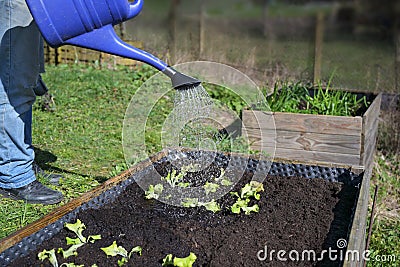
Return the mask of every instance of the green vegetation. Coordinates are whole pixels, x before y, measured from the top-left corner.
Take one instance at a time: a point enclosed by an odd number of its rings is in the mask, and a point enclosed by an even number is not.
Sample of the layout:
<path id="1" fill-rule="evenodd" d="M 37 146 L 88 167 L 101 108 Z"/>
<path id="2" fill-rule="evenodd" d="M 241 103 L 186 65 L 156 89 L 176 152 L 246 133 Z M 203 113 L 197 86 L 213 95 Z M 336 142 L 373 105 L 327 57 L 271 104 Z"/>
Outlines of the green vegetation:
<path id="1" fill-rule="evenodd" d="M 73 239 L 66 236 L 66 244 L 71 245 L 66 251 L 62 248 L 58 248 L 57 253 L 62 254 L 64 260 L 72 256 L 78 256 L 78 249 L 84 245 L 89 243 L 93 243 L 97 240 L 101 240 L 101 235 L 91 235 L 87 237 L 83 236 L 83 231 L 87 227 L 78 218 L 75 223 L 67 223 L 63 226 L 76 234 L 77 238 Z M 117 245 L 115 240 L 109 247 L 99 248 L 108 256 L 112 257 L 119 256 L 123 257 L 117 261 L 118 266 L 123 266 L 132 257 L 133 253 L 142 254 L 142 248 L 139 246 L 133 247 L 129 253 L 127 251 L 124 247 Z M 56 251 L 54 248 L 50 250 L 45 249 L 38 253 L 38 259 L 45 262 L 46 258 L 51 263 L 53 267 L 59 267 L 58 260 L 56 255 Z M 73 262 L 63 262 L 60 266 L 72 267 L 77 266 L 84 266 L 82 265 L 77 265 Z M 94 264 L 90 267 L 95 267 L 98 265 Z"/>
<path id="2" fill-rule="evenodd" d="M 341 116 L 354 116 L 359 109 L 364 106 L 368 106 L 365 96 L 358 98 L 356 94 L 345 91 L 331 89 L 332 77 L 324 87 L 320 81 L 316 88 L 312 85 L 299 82 L 294 83 L 288 82 L 279 82 L 275 84 L 272 94 L 268 95 L 266 99 L 269 107 L 273 112 L 284 112 L 310 114 Z"/>
<path id="3" fill-rule="evenodd" d="M 128 252 L 124 247 L 120 246 L 117 245 L 116 241 L 112 241 L 114 242 L 108 247 L 101 248 L 102 251 L 108 256 L 114 257 L 117 256 L 122 256 L 122 258 L 117 261 L 118 266 L 123 266 L 132 257 L 133 253 L 138 253 L 141 257 L 142 253 L 142 247 L 138 246 L 133 247 L 129 253 Z"/>
<path id="4" fill-rule="evenodd" d="M 251 206 L 249 206 L 251 199 L 259 200 L 261 196 L 259 193 L 260 192 L 264 191 L 263 184 L 259 182 L 255 181 L 252 181 L 246 185 L 241 189 L 240 196 L 238 192 L 229 192 L 238 199 L 236 201 L 230 208 L 232 212 L 232 213 L 239 214 L 242 210 L 247 215 L 248 215 L 252 212 L 258 212 L 259 208 L 258 204 L 255 204 Z"/>
<path id="5" fill-rule="evenodd" d="M 393 266 L 393 267 L 398 266 L 398 262 L 400 259 L 400 168 L 399 170 L 400 162 L 399 155 L 385 155 L 379 151 L 376 156 L 373 176 L 371 182 L 371 194 L 370 203 L 372 203 L 373 193 L 375 186 L 378 186 L 378 193 L 376 201 L 376 206 L 375 210 L 374 223 L 372 227 L 372 233 L 369 248 L 371 252 L 370 258 L 373 260 L 368 263 L 368 266 Z M 388 260 L 382 265 L 382 262 L 374 261 L 375 257 L 386 257 Z M 390 260 L 388 259 L 394 256 L 396 257 L 396 261 Z"/>
<path id="6" fill-rule="evenodd" d="M 168 254 L 163 260 L 162 266 L 167 266 L 186 267 L 192 267 L 193 263 L 196 261 L 197 257 L 193 252 L 190 252 L 189 256 L 182 258 L 175 257 L 171 254 Z"/>

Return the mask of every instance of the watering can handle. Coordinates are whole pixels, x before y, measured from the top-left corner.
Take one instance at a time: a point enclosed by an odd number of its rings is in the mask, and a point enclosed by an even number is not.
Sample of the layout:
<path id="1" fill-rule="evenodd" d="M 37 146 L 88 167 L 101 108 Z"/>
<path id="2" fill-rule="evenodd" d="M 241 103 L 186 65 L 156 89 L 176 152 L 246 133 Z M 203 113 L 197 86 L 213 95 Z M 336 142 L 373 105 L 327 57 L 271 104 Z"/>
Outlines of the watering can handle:
<path id="1" fill-rule="evenodd" d="M 127 20 L 128 19 L 130 19 L 138 15 L 142 9 L 143 5 L 143 0 L 135 0 L 134 2 L 130 3 L 130 8 L 128 16 Z"/>

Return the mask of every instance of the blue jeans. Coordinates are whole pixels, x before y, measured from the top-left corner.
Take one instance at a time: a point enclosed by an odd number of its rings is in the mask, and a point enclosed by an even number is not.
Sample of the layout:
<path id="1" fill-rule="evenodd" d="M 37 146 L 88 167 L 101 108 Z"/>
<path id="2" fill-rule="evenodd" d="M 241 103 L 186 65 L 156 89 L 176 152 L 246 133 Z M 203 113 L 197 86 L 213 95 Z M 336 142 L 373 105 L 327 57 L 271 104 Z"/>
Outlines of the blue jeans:
<path id="1" fill-rule="evenodd" d="M 39 31 L 31 16 L 24 0 L 0 0 L 0 36 L 1 40 L 0 53 L 0 187 L 5 189 L 22 187 L 30 183 L 36 179 L 32 168 L 32 164 L 34 159 L 34 152 L 32 144 L 32 106 L 36 98 L 34 90 L 38 83 L 39 73 L 43 71 L 43 42 Z"/>

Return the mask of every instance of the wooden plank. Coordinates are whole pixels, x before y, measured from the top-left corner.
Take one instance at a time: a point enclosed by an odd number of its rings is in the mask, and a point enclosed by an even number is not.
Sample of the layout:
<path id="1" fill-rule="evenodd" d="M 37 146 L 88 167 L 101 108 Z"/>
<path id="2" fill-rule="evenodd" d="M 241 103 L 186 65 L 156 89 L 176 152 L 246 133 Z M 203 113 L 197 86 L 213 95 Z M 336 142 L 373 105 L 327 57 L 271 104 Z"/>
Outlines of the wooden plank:
<path id="1" fill-rule="evenodd" d="M 378 133 L 378 127 L 376 127 L 369 133 L 371 133 L 369 137 L 364 141 L 364 147 L 361 159 L 362 159 L 362 165 L 366 166 L 367 165 L 373 160 L 373 157 L 375 153 L 376 143 L 376 141 Z"/>
<path id="2" fill-rule="evenodd" d="M 343 267 L 359 266 L 363 266 L 364 260 L 362 257 L 362 254 L 365 250 L 365 241 L 367 222 L 366 222 L 368 215 L 368 206 L 370 186 L 370 181 L 372 174 L 372 166 L 365 169 L 360 190 L 360 191 L 354 216 L 347 245 L 347 250 L 356 251 L 360 252 L 360 261 L 356 261 L 349 258 L 348 259 L 344 258 Z"/>
<path id="3" fill-rule="evenodd" d="M 24 238 L 30 236 L 30 235 L 55 222 L 65 215 L 104 192 L 115 186 L 130 177 L 132 174 L 141 170 L 152 164 L 152 162 L 160 159 L 166 155 L 166 151 L 161 151 L 155 155 L 150 159 L 145 160 L 133 166 L 133 167 L 119 175 L 112 178 L 88 192 L 73 200 L 59 207 L 45 216 L 15 232 L 9 236 L 0 240 L 0 253 L 11 247 L 19 242 Z"/>
<path id="4" fill-rule="evenodd" d="M 376 119 L 379 117 L 381 103 L 382 97 L 382 93 L 379 93 L 375 98 L 363 116 L 363 132 L 365 133 L 370 129 L 374 127 Z"/>
<path id="5" fill-rule="evenodd" d="M 277 148 L 275 151 L 274 160 L 287 159 L 298 161 L 319 163 L 317 162 L 327 162 L 335 164 L 343 165 L 348 166 L 359 166 L 360 160 L 360 156 L 358 155 L 345 154 L 325 152 L 311 151 L 302 151 L 284 148 Z M 267 146 L 263 147 L 263 151 L 269 153 L 274 150 L 273 144 L 272 146 Z M 260 148 L 252 143 L 251 148 L 256 150 Z"/>
<path id="6" fill-rule="evenodd" d="M 370 128 L 365 130 L 363 133 L 364 142 L 364 146 L 365 146 L 367 142 L 368 142 L 374 138 L 373 136 L 375 135 L 378 130 L 379 118 L 377 118 L 373 121 L 371 121 L 371 126 Z"/>
<path id="7" fill-rule="evenodd" d="M 268 146 L 268 144 L 275 144 L 277 148 L 285 148 L 297 150 L 314 151 L 348 154 L 359 155 L 361 148 L 361 136 L 327 134 L 311 133 L 306 133 L 291 131 L 277 130 L 276 132 L 272 130 L 264 130 L 261 132 L 257 129 L 246 129 L 246 133 L 250 141 L 260 146 Z"/>
<path id="8" fill-rule="evenodd" d="M 357 117 L 331 116 L 321 115 L 305 114 L 285 113 L 277 112 L 273 113 L 269 112 L 244 110 L 242 115 L 244 126 L 247 128 L 273 129 L 273 124 L 277 130 L 283 130 L 313 133 L 332 134 L 336 134 L 339 132 L 344 135 L 351 135 L 360 136 L 362 128 L 362 118 L 357 116 Z"/>
<path id="9" fill-rule="evenodd" d="M 376 139 L 378 131 L 378 121 L 380 110 L 381 103 L 382 99 L 382 93 L 379 93 L 375 98 L 368 109 L 363 116 L 362 143 L 360 154 L 361 154 L 360 165 L 366 166 L 373 157 L 370 153 L 374 154 L 375 152 Z"/>

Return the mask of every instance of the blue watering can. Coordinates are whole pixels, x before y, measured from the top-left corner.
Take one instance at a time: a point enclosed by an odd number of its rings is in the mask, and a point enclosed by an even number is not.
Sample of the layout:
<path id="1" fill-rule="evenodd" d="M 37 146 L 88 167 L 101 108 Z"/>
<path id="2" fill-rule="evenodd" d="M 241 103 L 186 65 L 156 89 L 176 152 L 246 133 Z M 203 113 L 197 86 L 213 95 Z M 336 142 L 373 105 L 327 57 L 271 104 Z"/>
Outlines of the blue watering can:
<path id="1" fill-rule="evenodd" d="M 118 37 L 112 26 L 132 18 L 139 14 L 143 6 L 143 0 L 136 0 L 131 3 L 126 0 L 26 0 L 29 9 L 44 38 L 50 46 L 56 47 L 68 44 L 100 51 L 119 56 L 144 62 L 158 69 L 171 78 L 173 87 L 177 89 L 186 89 L 200 84 L 200 81 L 196 79 L 178 72 L 164 62 L 153 55 L 130 45 L 124 42 Z"/>

